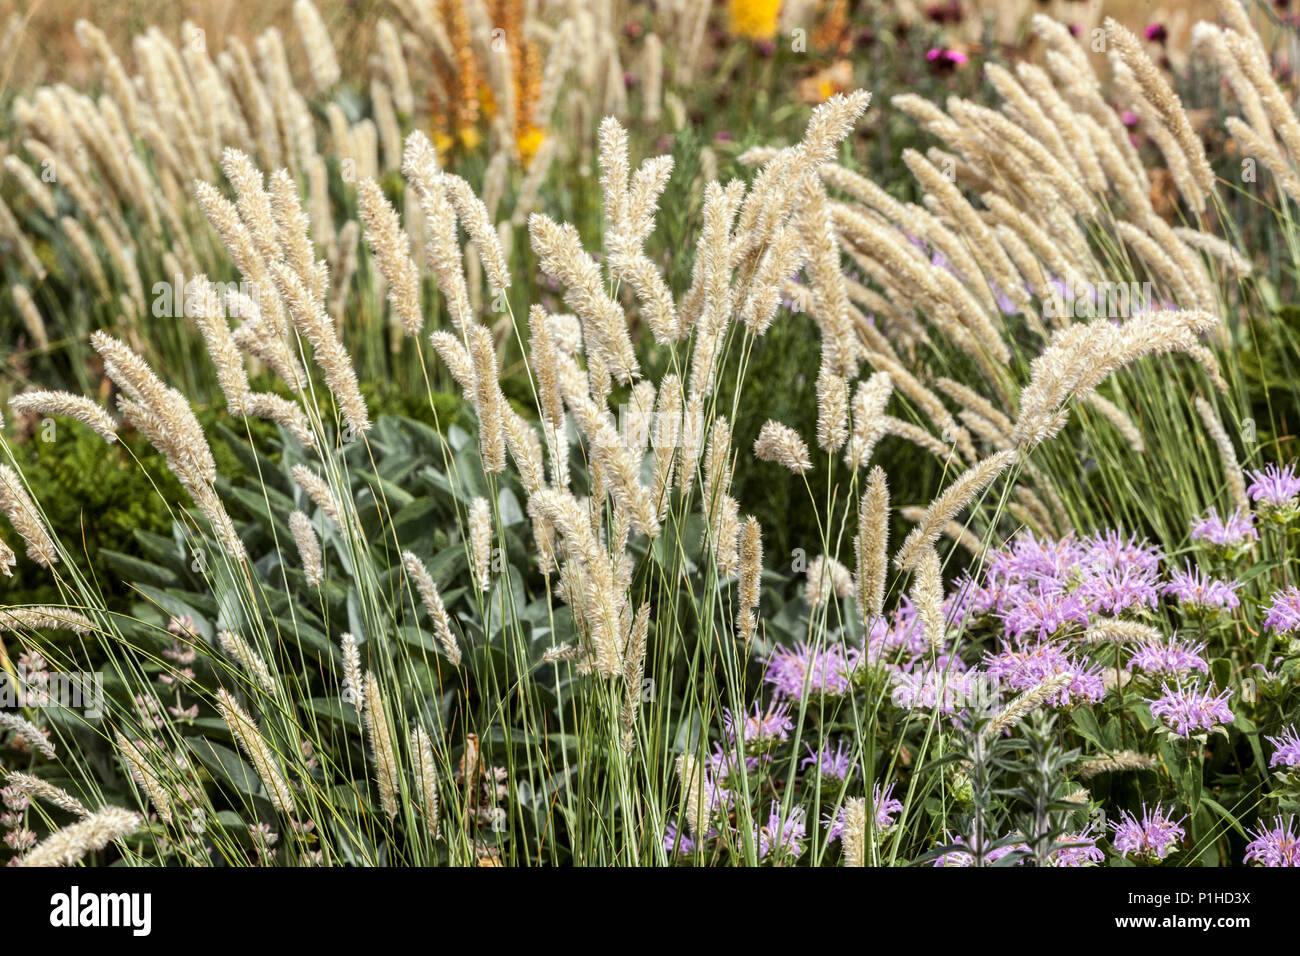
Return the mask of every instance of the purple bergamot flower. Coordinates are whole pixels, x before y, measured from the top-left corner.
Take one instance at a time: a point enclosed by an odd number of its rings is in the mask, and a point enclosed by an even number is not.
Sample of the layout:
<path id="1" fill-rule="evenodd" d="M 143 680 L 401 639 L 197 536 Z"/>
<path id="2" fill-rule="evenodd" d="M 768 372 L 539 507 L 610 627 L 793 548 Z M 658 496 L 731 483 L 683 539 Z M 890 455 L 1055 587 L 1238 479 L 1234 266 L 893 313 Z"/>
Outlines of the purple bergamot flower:
<path id="1" fill-rule="evenodd" d="M 1289 818 L 1284 822 L 1280 816 L 1275 819 L 1274 828 L 1268 829 L 1261 823 L 1258 830 L 1247 831 L 1254 838 L 1248 845 L 1242 862 L 1254 861 L 1259 865 L 1267 867 L 1300 867 L 1300 837 L 1292 831 L 1294 818 Z"/>
<path id="2" fill-rule="evenodd" d="M 1171 691 L 1166 684 L 1162 684 L 1162 697 L 1148 701 L 1152 715 L 1163 720 L 1177 735 L 1186 738 L 1199 731 L 1206 731 L 1233 721 L 1233 714 L 1227 703 L 1232 693 L 1228 688 L 1216 695 L 1193 686 L 1189 687 L 1178 686 Z"/>
<path id="3" fill-rule="evenodd" d="M 1176 597 L 1185 611 L 1233 610 L 1241 604 L 1235 592 L 1241 586 L 1240 582 L 1222 580 L 1210 577 L 1189 563 L 1183 571 L 1174 572 L 1163 590 L 1166 595 Z"/>
<path id="4" fill-rule="evenodd" d="M 1300 767 L 1300 737 L 1294 727 L 1286 727 L 1280 736 L 1266 738 L 1275 748 L 1269 766 Z"/>
<path id="5" fill-rule="evenodd" d="M 1032 636 L 1041 640 L 1055 636 L 1071 625 L 1086 627 L 1089 619 L 1088 595 L 1078 591 L 1068 592 L 1056 582 L 1040 582 L 1032 586 L 1020 585 L 1008 588 L 1005 593 L 1005 606 L 1002 617 L 1007 634 L 1012 637 Z"/>
<path id="6" fill-rule="evenodd" d="M 775 647 L 769 656 L 764 680 L 780 695 L 791 699 L 830 697 L 842 697 L 850 691 L 854 674 L 862 656 L 858 650 L 835 644 L 820 649 L 801 642 L 793 649 L 780 646 Z"/>
<path id="7" fill-rule="evenodd" d="M 898 669 L 891 673 L 891 701 L 904 710 L 936 710 L 946 714 L 952 714 L 984 696 L 982 677 L 977 670 L 963 671 L 959 669 L 960 660 L 915 666 L 908 670 Z"/>
<path id="8" fill-rule="evenodd" d="M 1118 615 L 1122 612 L 1133 608 L 1154 607 L 1159 596 L 1157 573 L 1129 566 L 1085 571 L 1083 579 L 1075 593 L 1086 599 L 1092 609 L 1103 611 L 1111 615 Z"/>
<path id="9" fill-rule="evenodd" d="M 1191 525 L 1191 535 L 1194 540 L 1202 541 L 1226 556 L 1236 556 L 1248 550 L 1258 538 L 1258 533 L 1254 527 L 1254 515 L 1250 513 L 1243 513 L 1239 510 L 1224 518 L 1219 517 L 1216 509 L 1211 507 L 1205 516 L 1194 520 Z"/>
<path id="10" fill-rule="evenodd" d="M 967 849 L 962 848 L 952 850 L 937 858 L 933 865 L 937 867 L 971 867 L 975 865 L 975 856 Z M 1014 844 L 1005 844 L 989 850 L 983 854 L 985 865 L 993 865 L 1013 852 L 1028 852 L 1028 846 L 1022 842 Z M 960 839 L 956 843 L 960 847 L 966 847 L 965 841 Z"/>
<path id="11" fill-rule="evenodd" d="M 738 787 L 742 778 L 740 773 L 742 765 L 748 773 L 755 773 L 762 763 L 771 760 L 771 756 L 767 754 L 748 756 L 736 750 L 735 742 L 729 740 L 727 746 L 720 742 L 716 743 L 708 759 L 708 765 L 713 775 L 712 782 L 715 787 L 724 790 Z"/>
<path id="12" fill-rule="evenodd" d="M 1105 695 L 1105 687 L 1100 674 L 1100 666 L 1090 667 L 1071 658 L 1070 653 L 1059 644 L 1047 641 L 1031 644 L 1019 640 L 1004 645 L 1000 653 L 986 659 L 986 671 L 990 678 L 1000 680 L 1013 690 L 1026 691 L 1039 685 L 1046 679 L 1062 674 L 1069 674 L 1071 679 L 1050 702 L 1064 707 L 1077 700 L 1098 701 Z"/>
<path id="13" fill-rule="evenodd" d="M 1193 644 L 1179 641 L 1176 636 L 1172 636 L 1164 643 L 1156 641 L 1144 642 L 1136 647 L 1128 664 L 1128 670 L 1136 669 L 1147 673 L 1176 675 L 1195 670 L 1208 674 L 1208 664 L 1203 655 L 1205 648 L 1204 643 Z"/>
<path id="14" fill-rule="evenodd" d="M 873 787 L 871 805 L 874 809 L 876 827 L 881 830 L 886 830 L 895 824 L 894 816 L 904 809 L 903 804 L 893 797 L 893 783 L 884 786 L 882 791 L 882 783 L 876 782 Z"/>
<path id="15" fill-rule="evenodd" d="M 801 761 L 800 768 L 816 767 L 817 771 L 824 781 L 833 781 L 843 785 L 854 770 L 846 741 L 840 740 L 833 750 L 825 746 L 819 751 L 814 751 L 810 746 L 805 745 L 809 755 Z"/>
<path id="16" fill-rule="evenodd" d="M 1273 595 L 1273 604 L 1268 608 L 1263 625 L 1278 634 L 1292 634 L 1300 629 L 1300 588 L 1293 586 Z"/>
<path id="17" fill-rule="evenodd" d="M 760 702 L 755 702 L 752 712 L 746 714 L 738 720 L 728 709 L 723 711 L 724 734 L 731 743 L 739 742 L 748 753 L 752 754 L 765 752 L 778 743 L 787 739 L 794 725 L 790 717 L 788 704 L 776 703 L 765 706 Z"/>
<path id="18" fill-rule="evenodd" d="M 1262 514 L 1285 521 L 1295 517 L 1298 509 L 1297 496 L 1300 496 L 1300 478 L 1296 474 L 1294 464 L 1288 464 L 1283 467 L 1271 463 L 1263 469 L 1251 471 L 1246 474 L 1251 480 L 1247 492 Z"/>
<path id="19" fill-rule="evenodd" d="M 1158 805 L 1153 812 L 1143 804 L 1141 821 L 1128 811 L 1122 811 L 1120 821 L 1110 825 L 1116 830 L 1111 843 L 1125 859 L 1130 855 L 1145 861 L 1156 861 L 1165 859 L 1186 835 L 1181 825 L 1182 819 L 1174 820 Z"/>
<path id="20" fill-rule="evenodd" d="M 903 810 L 903 804 L 892 796 L 893 783 L 883 786 L 878 782 L 873 785 L 871 801 L 868 807 L 868 811 L 874 811 L 874 826 L 877 831 L 886 831 L 895 825 L 895 815 Z M 847 807 L 841 807 L 839 811 L 832 816 L 823 819 L 828 829 L 827 842 L 833 842 L 841 837 L 846 826 Z"/>
<path id="21" fill-rule="evenodd" d="M 1105 857 L 1104 852 L 1096 846 L 1096 838 L 1092 833 L 1092 827 L 1090 825 L 1081 832 L 1063 834 L 1054 841 L 1059 848 L 1051 851 L 1050 858 L 1052 867 L 1081 867 L 1095 865 L 1104 861 Z"/>
<path id="22" fill-rule="evenodd" d="M 788 856 L 795 859 L 802 853 L 802 844 L 806 831 L 805 817 L 806 811 L 801 807 L 793 807 L 788 816 L 782 819 L 780 802 L 773 800 L 766 824 L 756 822 L 755 835 L 759 858 L 780 857 Z"/>
<path id="23" fill-rule="evenodd" d="M 1085 549 L 1081 563 L 1096 570 L 1109 568 L 1122 571 L 1128 569 L 1154 576 L 1158 574 L 1162 554 L 1161 550 L 1146 539 L 1132 535 L 1126 536 L 1120 529 L 1109 529 L 1087 538 L 1084 543 Z"/>
<path id="24" fill-rule="evenodd" d="M 675 824 L 670 822 L 665 826 L 664 839 L 665 850 L 670 854 L 675 854 L 685 857 L 694 856 L 695 848 L 695 843 L 683 827 L 680 832 Z"/>

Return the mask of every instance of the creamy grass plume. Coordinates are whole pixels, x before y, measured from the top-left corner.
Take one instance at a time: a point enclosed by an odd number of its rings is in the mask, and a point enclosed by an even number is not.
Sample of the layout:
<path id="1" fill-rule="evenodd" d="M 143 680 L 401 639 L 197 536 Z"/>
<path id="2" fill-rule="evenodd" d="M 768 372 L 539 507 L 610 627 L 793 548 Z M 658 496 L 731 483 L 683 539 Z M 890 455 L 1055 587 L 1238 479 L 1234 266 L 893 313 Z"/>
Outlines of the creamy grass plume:
<path id="1" fill-rule="evenodd" d="M 72 866 L 87 856 L 131 835 L 141 828 L 143 821 L 139 814 L 122 808 L 109 806 L 96 811 L 83 820 L 56 831 L 18 861 L 18 866 L 35 867 Z"/>

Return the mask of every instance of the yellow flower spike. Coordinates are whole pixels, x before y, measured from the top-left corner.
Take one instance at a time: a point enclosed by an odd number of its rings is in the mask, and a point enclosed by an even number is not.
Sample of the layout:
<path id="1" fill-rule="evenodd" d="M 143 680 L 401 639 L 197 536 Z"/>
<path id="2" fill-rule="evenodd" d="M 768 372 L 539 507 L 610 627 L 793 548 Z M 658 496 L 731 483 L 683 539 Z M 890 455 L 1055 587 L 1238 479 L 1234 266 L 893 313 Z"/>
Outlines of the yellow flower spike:
<path id="1" fill-rule="evenodd" d="M 478 147 L 482 140 L 482 136 L 477 128 L 473 126 L 462 127 L 458 132 L 458 138 L 461 145 L 466 151 L 471 151 Z"/>
<path id="2" fill-rule="evenodd" d="M 441 130 L 434 130 L 432 134 L 432 140 L 434 147 L 440 158 L 446 157 L 455 146 L 455 139 L 447 133 Z"/>
<path id="3" fill-rule="evenodd" d="M 520 159 L 525 166 L 529 165 L 544 141 L 546 137 L 545 131 L 529 123 L 519 135 L 517 143 Z"/>
<path id="4" fill-rule="evenodd" d="M 730 30 L 733 35 L 746 38 L 758 42 L 775 40 L 778 32 L 781 0 L 728 0 L 728 9 Z"/>
<path id="5" fill-rule="evenodd" d="M 497 112 L 497 107 L 491 88 L 485 83 L 480 85 L 478 90 L 479 104 L 479 109 L 482 116 L 490 120 L 496 116 Z"/>

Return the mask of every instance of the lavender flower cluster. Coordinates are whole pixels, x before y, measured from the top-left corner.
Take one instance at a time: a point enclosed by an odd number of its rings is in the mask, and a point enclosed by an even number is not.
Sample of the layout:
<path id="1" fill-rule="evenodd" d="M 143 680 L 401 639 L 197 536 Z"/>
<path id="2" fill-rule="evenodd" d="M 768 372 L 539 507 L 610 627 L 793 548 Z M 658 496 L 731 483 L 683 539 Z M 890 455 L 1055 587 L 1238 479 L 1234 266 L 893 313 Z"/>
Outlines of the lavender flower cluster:
<path id="1" fill-rule="evenodd" d="M 1067 710 L 1112 700 L 1147 732 L 1166 734 L 1189 754 L 1200 752 L 1212 732 L 1224 735 L 1237 723 L 1233 687 L 1216 685 L 1210 662 L 1225 656 L 1257 605 L 1269 638 L 1284 644 L 1300 634 L 1300 587 L 1284 586 L 1263 603 L 1243 609 L 1244 570 L 1237 565 L 1257 547 L 1261 529 L 1281 528 L 1300 517 L 1300 481 L 1294 465 L 1269 465 L 1248 475 L 1253 510 L 1220 516 L 1213 508 L 1190 523 L 1194 555 L 1173 558 L 1148 540 L 1116 530 L 1046 541 L 1024 532 L 984 557 L 982 574 L 959 577 L 943 603 L 944 629 L 938 641 L 911 600 L 903 596 L 888 614 L 865 623 L 860 641 L 825 640 L 774 646 L 765 659 L 764 681 L 771 701 L 743 714 L 723 713 L 723 732 L 705 771 L 710 828 L 703 838 L 720 838 L 716 823 L 734 809 L 742 772 L 759 780 L 799 724 L 801 790 L 844 798 L 860 770 L 861 746 L 844 737 L 808 743 L 799 713 L 824 712 L 870 688 L 884 688 L 898 718 L 935 717 L 951 731 L 994 714 L 1018 696 L 1039 690 L 1034 706 Z M 1138 813 L 1125 810 L 1099 834 L 1092 825 L 1058 836 L 1048 858 L 1054 866 L 1085 866 L 1104 862 L 1103 835 L 1117 856 L 1147 864 L 1161 863 L 1184 846 L 1187 821 L 1174 807 L 1143 803 Z M 793 861 L 806 849 L 809 810 L 800 803 L 773 799 L 769 806 L 751 810 L 759 859 Z M 1280 817 L 1251 831 L 1244 862 L 1271 866 L 1300 865 L 1300 843 L 1294 818 Z M 1029 850 L 1014 832 L 974 853 L 959 836 L 943 835 L 935 866 L 1019 861 Z M 1300 791 L 1300 734 L 1285 726 L 1270 743 L 1269 765 Z M 890 784 L 875 782 L 865 799 L 876 832 L 889 833 L 905 810 Z M 822 818 L 829 842 L 845 840 L 847 801 Z M 699 840 L 670 826 L 665 844 L 677 853 L 694 854 Z M 1130 752 L 1130 769 L 1154 766 L 1159 757 Z M 1104 753 L 1091 761 L 1104 770 L 1126 769 Z"/>

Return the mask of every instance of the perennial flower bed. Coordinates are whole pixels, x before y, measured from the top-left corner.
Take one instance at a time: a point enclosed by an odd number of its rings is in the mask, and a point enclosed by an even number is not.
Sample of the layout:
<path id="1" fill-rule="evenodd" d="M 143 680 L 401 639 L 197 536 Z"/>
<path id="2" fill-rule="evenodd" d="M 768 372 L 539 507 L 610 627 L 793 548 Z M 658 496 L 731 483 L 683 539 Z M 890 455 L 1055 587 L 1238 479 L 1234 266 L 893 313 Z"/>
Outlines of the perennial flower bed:
<path id="1" fill-rule="evenodd" d="M 196 24 L 134 37 L 131 61 L 92 23 L 75 27 L 98 72 L 94 88 L 40 84 L 3 100 L 16 132 L 0 226 L 13 329 L 0 474 L 0 569 L 13 587 L 0 597 L 0 857 L 12 865 L 1230 866 L 1300 865 L 1300 488 L 1294 439 L 1300 342 L 1284 304 L 1295 292 L 1300 123 L 1273 36 L 1233 0 L 1193 28 L 1181 63 L 1163 26 L 1138 34 L 1109 17 L 1085 31 L 1036 14 L 1015 49 L 964 39 L 960 4 L 932 8 L 917 56 L 928 85 L 873 99 L 851 57 L 887 27 L 897 49 L 918 23 L 870 20 L 840 3 L 625 4 L 398 2 L 374 24 L 373 53 L 360 72 L 341 65 L 321 10 L 296 0 L 294 53 L 277 28 L 211 51 Z M 56 522 L 50 462 L 69 450 L 109 472 L 147 521 L 101 541 L 92 509 Z M 774 76 L 813 47 L 793 101 L 773 111 Z M 977 68 L 987 88 L 958 96 Z"/>

